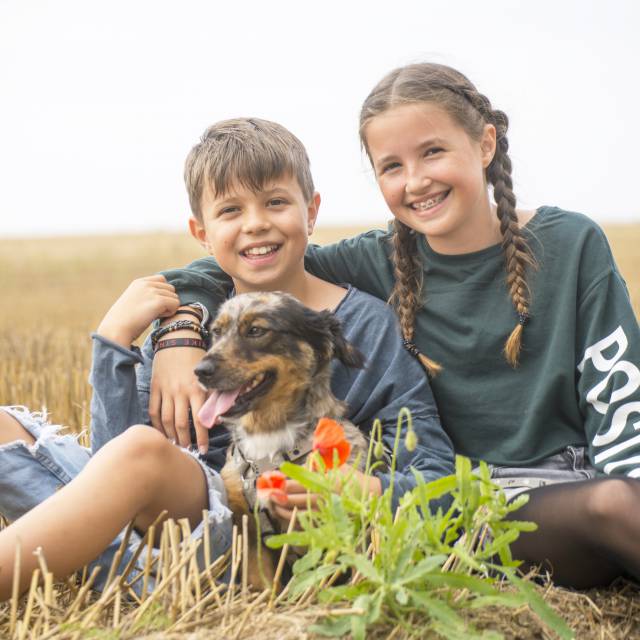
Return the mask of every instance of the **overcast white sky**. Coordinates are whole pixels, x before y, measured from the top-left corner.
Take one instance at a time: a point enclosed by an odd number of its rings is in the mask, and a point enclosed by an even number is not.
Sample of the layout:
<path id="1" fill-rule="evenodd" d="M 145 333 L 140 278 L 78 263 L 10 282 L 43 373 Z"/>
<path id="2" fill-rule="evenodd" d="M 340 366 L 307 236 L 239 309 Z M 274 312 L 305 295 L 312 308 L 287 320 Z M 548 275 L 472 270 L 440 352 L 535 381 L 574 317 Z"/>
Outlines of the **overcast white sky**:
<path id="1" fill-rule="evenodd" d="M 305 1 L 123 0 L 0 0 L 0 236 L 94 233 L 185 228 L 189 210 L 182 180 L 182 165 L 187 152 L 207 125 L 222 118 L 251 115 L 276 120 L 291 129 L 307 145 L 317 188 L 323 196 L 320 224 L 365 224 L 389 217 L 358 144 L 357 120 L 360 104 L 377 80 L 390 69 L 409 62 L 430 60 L 452 64 L 468 75 L 511 120 L 510 140 L 517 193 L 522 205 L 554 204 L 584 212 L 602 222 L 640 220 L 639 176 L 640 128 L 640 3 L 633 0 L 495 0 L 477 1 L 427 0 Z"/>

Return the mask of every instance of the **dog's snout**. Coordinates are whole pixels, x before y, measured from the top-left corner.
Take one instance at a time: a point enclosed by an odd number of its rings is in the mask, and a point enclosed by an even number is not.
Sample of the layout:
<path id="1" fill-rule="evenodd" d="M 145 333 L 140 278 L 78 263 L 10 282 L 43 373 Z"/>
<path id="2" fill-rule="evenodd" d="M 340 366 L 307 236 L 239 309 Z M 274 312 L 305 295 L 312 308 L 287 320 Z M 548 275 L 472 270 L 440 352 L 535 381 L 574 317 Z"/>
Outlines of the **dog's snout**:
<path id="1" fill-rule="evenodd" d="M 214 375 L 216 370 L 216 366 L 215 362 L 213 358 L 209 356 L 205 356 L 201 362 L 195 367 L 194 372 L 202 384 L 206 384 L 206 382 L 212 379 Z"/>

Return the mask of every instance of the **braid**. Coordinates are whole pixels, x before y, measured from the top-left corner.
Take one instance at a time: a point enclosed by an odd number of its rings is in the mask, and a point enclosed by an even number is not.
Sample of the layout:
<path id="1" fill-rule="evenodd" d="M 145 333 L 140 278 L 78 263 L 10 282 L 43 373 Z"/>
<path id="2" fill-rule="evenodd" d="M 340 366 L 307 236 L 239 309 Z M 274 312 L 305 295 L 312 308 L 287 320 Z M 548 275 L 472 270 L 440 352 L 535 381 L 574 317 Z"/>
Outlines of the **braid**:
<path id="1" fill-rule="evenodd" d="M 517 367 L 522 344 L 522 336 L 523 330 L 530 316 L 530 292 L 526 279 L 526 265 L 533 266 L 535 261 L 518 222 L 515 197 L 511 175 L 512 165 L 508 152 L 509 145 L 506 133 L 508 129 L 508 116 L 502 111 L 492 109 L 489 99 L 478 91 L 469 83 L 450 86 L 450 90 L 464 97 L 482 117 L 484 121 L 495 126 L 496 132 L 496 151 L 493 159 L 487 170 L 487 179 L 492 184 L 502 239 L 502 246 L 506 261 L 507 285 L 513 305 L 518 315 L 518 322 L 506 341 L 503 351 L 507 360 L 512 367 Z"/>
<path id="2" fill-rule="evenodd" d="M 518 315 L 518 322 L 505 343 L 504 353 L 507 360 L 514 368 L 518 365 L 522 342 L 523 329 L 529 318 L 530 308 L 530 292 L 526 278 L 526 267 L 535 265 L 533 256 L 519 225 L 516 210 L 516 203 L 511 175 L 512 165 L 508 153 L 508 141 L 506 135 L 508 120 L 504 112 L 491 110 L 489 121 L 495 125 L 497 134 L 496 153 L 487 171 L 487 177 L 494 189 L 494 197 L 497 207 L 497 215 L 502 236 L 502 247 L 505 255 L 507 275 L 507 285 L 513 305 Z"/>
<path id="3" fill-rule="evenodd" d="M 529 319 L 531 298 L 526 276 L 526 266 L 535 267 L 535 260 L 518 223 L 511 173 L 512 169 L 507 140 L 508 118 L 502 111 L 493 109 L 488 98 L 479 92 L 463 74 L 448 66 L 426 63 L 418 63 L 396 69 L 383 78 L 365 100 L 360 113 L 360 134 L 362 145 L 370 157 L 366 139 L 366 126 L 373 118 L 398 105 L 424 102 L 438 104 L 460 125 L 473 140 L 481 141 L 486 123 L 496 127 L 496 149 L 494 157 L 486 170 L 487 181 L 492 185 L 500 228 L 507 275 L 506 283 L 513 306 L 518 316 L 518 322 L 505 343 L 504 355 L 511 366 L 517 367 L 522 344 L 523 329 Z M 413 335 L 413 324 L 419 303 L 414 294 L 420 290 L 417 278 L 423 273 L 419 265 L 412 264 L 417 256 L 415 238 L 410 238 L 408 228 L 396 221 L 393 239 L 394 250 L 393 257 L 396 281 L 390 300 L 394 305 L 400 318 L 402 330 L 406 341 L 410 342 Z M 419 354 L 428 371 L 436 372 L 440 366 Z"/>
<path id="4" fill-rule="evenodd" d="M 415 355 L 431 377 L 440 372 L 443 367 L 419 351 L 413 342 L 415 318 L 416 314 L 422 303 L 423 270 L 421 261 L 418 254 L 416 236 L 411 229 L 397 219 L 393 221 L 394 231 L 392 238 L 393 247 L 392 256 L 394 268 L 395 283 L 388 302 L 393 305 L 398 316 L 405 345 L 410 352 Z"/>

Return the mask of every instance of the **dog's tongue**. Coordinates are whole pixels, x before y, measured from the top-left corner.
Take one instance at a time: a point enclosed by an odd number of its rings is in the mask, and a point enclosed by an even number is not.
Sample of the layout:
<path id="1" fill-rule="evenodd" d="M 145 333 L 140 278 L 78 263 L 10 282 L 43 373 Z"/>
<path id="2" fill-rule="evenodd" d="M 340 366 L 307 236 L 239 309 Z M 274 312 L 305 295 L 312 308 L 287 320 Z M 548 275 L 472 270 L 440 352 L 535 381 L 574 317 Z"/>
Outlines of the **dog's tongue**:
<path id="1" fill-rule="evenodd" d="M 234 403 L 240 391 L 240 387 L 230 391 L 219 391 L 214 389 L 198 413 L 198 418 L 202 425 L 210 429 L 217 423 L 219 417 L 229 410 Z"/>

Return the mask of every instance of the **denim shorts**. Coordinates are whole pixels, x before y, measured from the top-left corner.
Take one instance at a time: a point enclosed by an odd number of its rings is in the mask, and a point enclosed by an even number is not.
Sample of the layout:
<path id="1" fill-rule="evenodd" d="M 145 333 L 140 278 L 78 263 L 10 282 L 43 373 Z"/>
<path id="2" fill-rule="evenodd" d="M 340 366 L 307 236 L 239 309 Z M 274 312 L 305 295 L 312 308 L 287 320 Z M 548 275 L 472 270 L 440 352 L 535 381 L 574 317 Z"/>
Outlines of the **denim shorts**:
<path id="1" fill-rule="evenodd" d="M 15 520 L 71 481 L 84 467 L 91 457 L 91 451 L 79 444 L 77 435 L 61 434 L 61 427 L 49 423 L 44 414 L 13 406 L 0 408 L 13 417 L 34 437 L 36 443 L 29 445 L 24 439 L 0 445 L 0 513 L 10 521 Z M 226 505 L 226 496 L 220 475 L 194 456 L 204 471 L 208 489 L 208 521 L 200 523 L 191 534 L 192 540 L 203 538 L 205 525 L 209 527 L 210 559 L 216 559 L 230 547 L 232 534 L 232 521 L 231 512 Z M 97 590 L 104 588 L 113 559 L 121 544 L 124 534 L 123 530 L 102 554 L 88 566 L 90 572 L 96 565 L 101 568 L 94 585 Z M 140 536 L 134 530 L 117 571 L 123 571 L 141 542 Z M 143 551 L 131 571 L 130 577 L 143 570 L 147 554 Z M 201 546 L 198 553 L 198 563 L 204 569 L 204 553 Z M 140 594 L 142 585 L 139 579 L 132 587 Z M 190 455 L 185 449 L 185 455 Z"/>
<path id="2" fill-rule="evenodd" d="M 492 481 L 502 488 L 509 500 L 521 493 L 552 484 L 571 482 L 591 479 L 596 476 L 596 470 L 591 463 L 588 457 L 586 448 L 582 447 L 568 446 L 563 450 L 542 460 L 533 467 L 512 467 L 489 465 Z"/>

